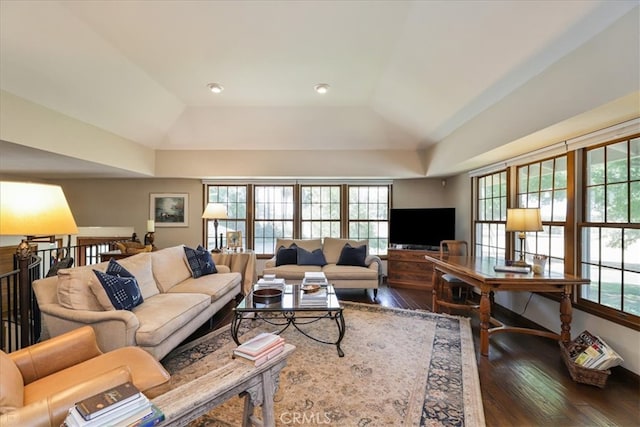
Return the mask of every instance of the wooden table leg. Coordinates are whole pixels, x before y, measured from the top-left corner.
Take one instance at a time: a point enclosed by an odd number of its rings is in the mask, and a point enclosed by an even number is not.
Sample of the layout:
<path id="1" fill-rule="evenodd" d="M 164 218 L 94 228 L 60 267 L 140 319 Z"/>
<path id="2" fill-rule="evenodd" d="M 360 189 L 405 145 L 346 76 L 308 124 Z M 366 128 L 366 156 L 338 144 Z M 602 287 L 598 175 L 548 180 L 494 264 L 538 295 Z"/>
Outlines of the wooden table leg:
<path id="1" fill-rule="evenodd" d="M 268 370 L 262 373 L 263 398 L 262 409 L 262 419 L 264 427 L 276 427 L 275 418 L 274 397 L 276 386 L 273 381 L 271 370 Z"/>
<path id="2" fill-rule="evenodd" d="M 560 337 L 563 342 L 571 342 L 571 327 L 572 315 L 571 292 L 571 287 L 565 287 L 564 291 L 562 292 L 560 304 L 560 309 L 561 331 Z"/>
<path id="3" fill-rule="evenodd" d="M 432 278 L 432 310 L 434 313 L 438 313 L 439 311 L 437 300 L 438 296 L 439 289 L 438 288 L 440 280 L 439 279 L 439 271 L 435 268 L 433 269 Z"/>
<path id="4" fill-rule="evenodd" d="M 489 348 L 489 329 L 491 314 L 491 307 L 490 294 L 489 290 L 482 288 L 481 291 L 481 296 L 479 312 L 480 320 L 480 352 L 482 356 L 488 356 Z"/>

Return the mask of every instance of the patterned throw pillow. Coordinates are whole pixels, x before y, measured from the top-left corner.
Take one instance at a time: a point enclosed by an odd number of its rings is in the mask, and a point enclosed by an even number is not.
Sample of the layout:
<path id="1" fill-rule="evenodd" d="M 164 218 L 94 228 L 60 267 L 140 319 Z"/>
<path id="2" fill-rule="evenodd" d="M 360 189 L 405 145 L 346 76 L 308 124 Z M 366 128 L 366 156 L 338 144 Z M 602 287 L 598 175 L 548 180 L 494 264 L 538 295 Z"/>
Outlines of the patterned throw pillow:
<path id="1" fill-rule="evenodd" d="M 298 248 L 296 244 L 292 244 L 288 249 L 282 246 L 278 249 L 276 256 L 276 266 L 285 265 L 296 265 L 298 256 L 297 253 Z"/>
<path id="2" fill-rule="evenodd" d="M 366 267 L 365 261 L 367 252 L 366 244 L 355 248 L 348 243 L 346 243 L 341 252 L 337 265 L 342 265 L 357 266 Z"/>
<path id="3" fill-rule="evenodd" d="M 297 247 L 297 265 L 310 265 L 323 266 L 327 264 L 325 257 L 321 249 L 316 249 L 310 252 L 301 247 Z"/>
<path id="4" fill-rule="evenodd" d="M 206 275 L 218 273 L 210 252 L 200 246 L 196 249 L 190 248 L 185 246 L 184 249 L 187 260 L 192 273 L 192 278 L 197 278 Z"/>
<path id="5" fill-rule="evenodd" d="M 136 279 L 129 274 L 126 270 L 122 269 L 128 276 L 104 273 L 94 269 L 94 272 L 113 307 L 117 310 L 130 310 L 142 303 L 143 299 Z M 103 306 L 105 305 L 98 295 L 96 295 Z"/>
<path id="6" fill-rule="evenodd" d="M 113 258 L 111 258 L 107 266 L 105 273 L 109 275 L 121 277 L 134 277 L 132 273 L 127 270 Z"/>

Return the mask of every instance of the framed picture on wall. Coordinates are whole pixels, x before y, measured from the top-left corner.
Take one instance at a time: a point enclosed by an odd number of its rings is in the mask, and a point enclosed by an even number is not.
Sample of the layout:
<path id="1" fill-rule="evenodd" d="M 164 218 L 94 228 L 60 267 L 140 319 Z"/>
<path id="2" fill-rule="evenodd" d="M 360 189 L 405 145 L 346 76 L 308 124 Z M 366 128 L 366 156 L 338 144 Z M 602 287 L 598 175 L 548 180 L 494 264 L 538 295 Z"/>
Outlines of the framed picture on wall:
<path id="1" fill-rule="evenodd" d="M 227 243 L 227 247 L 230 248 L 241 248 L 242 246 L 242 235 L 241 231 L 229 231 L 226 233 Z"/>
<path id="2" fill-rule="evenodd" d="M 150 193 L 150 218 L 155 221 L 155 227 L 187 227 L 189 215 L 188 208 L 188 193 Z"/>

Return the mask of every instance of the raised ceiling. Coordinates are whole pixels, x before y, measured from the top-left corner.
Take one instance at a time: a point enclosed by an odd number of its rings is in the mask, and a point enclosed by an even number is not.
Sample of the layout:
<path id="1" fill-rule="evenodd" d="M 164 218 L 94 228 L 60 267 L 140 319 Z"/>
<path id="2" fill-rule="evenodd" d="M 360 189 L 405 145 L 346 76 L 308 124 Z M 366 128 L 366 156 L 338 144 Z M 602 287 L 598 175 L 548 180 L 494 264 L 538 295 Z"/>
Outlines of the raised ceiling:
<path id="1" fill-rule="evenodd" d="M 420 150 L 435 144 L 595 36 L 639 3 L 635 1 L 180 1 L 49 1 L 0 1 L 0 86 L 1 90 L 142 145 L 163 150 Z M 332 87 L 326 95 L 315 94 L 313 85 L 326 82 Z M 224 85 L 224 91 L 216 96 L 206 88 L 211 81 Z"/>

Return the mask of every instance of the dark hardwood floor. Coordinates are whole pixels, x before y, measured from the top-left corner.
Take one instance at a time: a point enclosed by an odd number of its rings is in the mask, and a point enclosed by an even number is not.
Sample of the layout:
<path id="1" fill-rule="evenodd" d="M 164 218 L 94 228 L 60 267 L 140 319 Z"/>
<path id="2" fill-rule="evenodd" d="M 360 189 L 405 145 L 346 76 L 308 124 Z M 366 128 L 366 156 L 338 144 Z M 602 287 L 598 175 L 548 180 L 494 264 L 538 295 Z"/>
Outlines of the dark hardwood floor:
<path id="1" fill-rule="evenodd" d="M 614 368 L 604 389 L 577 383 L 571 379 L 561 358 L 557 342 L 545 338 L 519 334 L 500 334 L 491 338 L 489 357 L 479 356 L 479 323 L 477 315 L 471 315 L 486 422 L 488 426 L 640 426 L 640 381 L 637 376 L 621 368 Z M 385 285 L 378 292 L 377 303 L 383 306 L 410 309 L 429 309 L 429 296 L 424 291 L 394 288 L 390 288 Z M 371 291 L 367 295 L 361 290 L 337 290 L 340 300 L 374 304 Z M 496 310 L 495 318 L 513 325 L 530 326 L 525 319 Z M 214 317 L 214 325 L 229 324 L 231 317 L 231 304 Z"/>

